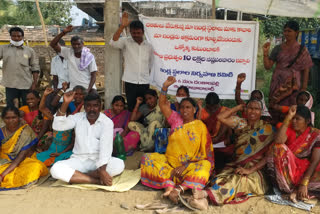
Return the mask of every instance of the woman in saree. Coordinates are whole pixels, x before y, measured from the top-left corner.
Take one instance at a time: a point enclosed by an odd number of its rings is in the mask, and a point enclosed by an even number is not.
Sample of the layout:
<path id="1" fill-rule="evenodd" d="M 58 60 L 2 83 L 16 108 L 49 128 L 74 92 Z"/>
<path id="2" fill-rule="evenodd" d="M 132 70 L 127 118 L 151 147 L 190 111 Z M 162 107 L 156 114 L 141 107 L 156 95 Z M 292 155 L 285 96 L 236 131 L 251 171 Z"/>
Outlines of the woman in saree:
<path id="1" fill-rule="evenodd" d="M 264 93 L 260 90 L 253 90 L 250 95 L 250 99 L 256 99 L 261 101 L 263 105 L 263 109 L 262 113 L 261 118 L 262 119 L 266 121 L 271 122 L 272 119 L 267 107 L 266 108 Z M 246 103 L 241 99 L 241 86 L 243 82 L 244 82 L 246 78 L 246 74 L 244 73 L 239 73 L 237 77 L 237 82 L 236 87 L 235 98 L 237 105 L 244 104 Z M 246 118 L 248 116 L 244 113 L 246 112 L 245 111 L 241 112 L 242 116 L 242 118 Z"/>
<path id="2" fill-rule="evenodd" d="M 44 117 L 39 109 L 40 96 L 38 92 L 33 90 L 34 91 L 29 91 L 26 98 L 27 105 L 20 108 L 21 114 L 23 118 L 26 122 L 33 130 L 36 134 L 37 135 L 37 139 L 39 139 L 38 145 L 36 149 L 38 151 L 43 151 L 47 150 L 50 145 L 50 143 L 52 139 L 51 125 L 51 121 Z"/>
<path id="3" fill-rule="evenodd" d="M 271 81 L 269 97 L 269 103 L 277 103 L 280 105 L 290 106 L 296 104 L 296 97 L 299 91 L 306 91 L 309 77 L 309 70 L 312 65 L 312 60 L 306 47 L 302 46 L 296 41 L 299 33 L 299 24 L 294 21 L 290 21 L 285 24 L 283 33 L 285 40 L 285 42 L 274 47 L 270 55 L 269 56 L 270 42 L 268 42 L 263 46 L 264 60 L 264 67 L 268 70 L 272 68 L 275 62 L 276 66 Z M 276 111 L 270 111 L 273 120 L 279 121 L 282 118 L 279 118 L 280 114 Z"/>
<path id="4" fill-rule="evenodd" d="M 275 138 L 275 142 L 271 148 L 268 157 L 268 170 L 274 181 L 282 192 L 290 193 L 291 200 L 295 202 L 297 200 L 295 199 L 304 200 L 314 195 L 315 191 L 319 193 L 320 189 L 320 131 L 312 127 L 311 122 L 311 112 L 306 106 L 300 105 L 291 107 L 284 121 Z"/>
<path id="5" fill-rule="evenodd" d="M 146 104 L 141 105 L 143 101 L 143 97 L 138 97 L 135 106 L 131 115 L 130 121 L 127 127 L 132 131 L 138 132 L 140 137 L 140 151 L 154 151 L 155 144 L 154 139 L 154 133 L 156 128 L 160 128 L 164 127 L 165 119 L 162 113 L 158 104 L 158 96 L 156 91 L 152 89 L 148 89 L 145 93 L 144 96 Z"/>
<path id="6" fill-rule="evenodd" d="M 35 134 L 29 125 L 27 124 L 22 125 L 18 109 L 14 107 L 5 107 L 2 113 L 2 118 L 6 126 L 0 129 L 0 191 L 15 189 L 28 186 L 36 182 L 40 177 L 48 174 L 48 169 L 42 162 L 36 159 L 34 149 L 37 143 L 37 139 Z"/>
<path id="7" fill-rule="evenodd" d="M 234 204 L 246 201 L 249 197 L 263 195 L 267 192 L 267 184 L 265 178 L 261 169 L 265 166 L 267 160 L 266 155 L 268 148 L 274 137 L 274 129 L 269 123 L 260 119 L 263 108 L 261 101 L 257 100 L 250 100 L 246 106 L 246 119 L 233 116 L 236 112 L 243 110 L 244 105 L 240 105 L 222 112 L 218 115 L 218 119 L 224 124 L 233 129 L 234 129 L 236 137 L 234 158 L 233 162 L 226 164 L 225 168 L 218 174 L 214 178 L 211 182 L 211 187 L 205 190 L 199 191 L 195 189 L 193 191 L 193 197 L 188 201 L 192 207 L 204 210 L 208 208 L 208 201 L 211 201 L 213 205 Z"/>
<path id="8" fill-rule="evenodd" d="M 232 156 L 234 148 L 234 145 L 230 145 L 230 137 L 232 133 L 231 129 L 221 123 L 217 118 L 220 113 L 228 109 L 228 108 L 220 105 L 220 98 L 215 92 L 211 92 L 206 95 L 205 102 L 205 106 L 206 107 L 202 108 L 202 103 L 201 99 L 198 103 L 199 110 L 197 118 L 203 121 L 207 127 L 210 135 L 212 139 L 212 143 L 215 144 L 220 143 L 224 143 L 225 147 L 223 148 L 215 148 L 214 152 L 215 154 L 215 166 L 216 170 L 223 168 L 224 164 L 230 160 Z"/>
<path id="9" fill-rule="evenodd" d="M 186 86 L 180 86 L 177 90 L 176 94 L 176 98 L 175 102 L 170 104 L 171 109 L 177 112 L 181 112 L 179 110 L 179 105 L 182 99 L 185 98 L 190 97 L 189 90 Z"/>
<path id="10" fill-rule="evenodd" d="M 41 161 L 47 166 L 51 166 L 58 161 L 68 159 L 71 155 L 72 154 L 73 142 L 74 139 L 72 135 L 74 130 L 70 129 L 72 130 L 62 131 L 57 131 L 53 130 L 53 137 L 52 142 L 50 146 L 46 151 L 38 153 L 37 155 L 37 159 Z M 42 111 L 43 115 L 47 117 L 48 119 L 52 121 L 53 120 L 53 116 L 55 113 L 55 107 L 52 107 L 50 111 L 49 108 L 46 107 L 45 102 L 47 99 L 49 95 L 54 93 L 54 89 L 50 88 L 46 88 L 40 103 L 40 110 Z M 51 100 L 54 100 L 57 95 L 59 98 L 59 95 L 53 94 L 55 95 L 51 98 L 53 99 L 48 99 L 49 103 L 52 103 Z M 58 100 L 60 99 L 55 99 Z"/>
<path id="11" fill-rule="evenodd" d="M 114 97 L 111 104 L 112 108 L 108 109 L 104 111 L 105 115 L 111 119 L 113 121 L 114 125 L 114 139 L 118 131 L 119 132 L 123 139 L 125 150 L 127 153 L 132 151 L 136 149 L 140 138 L 138 133 L 133 131 L 129 131 L 128 124 L 130 120 L 131 114 L 128 110 L 125 109 L 125 104 L 126 106 L 125 99 L 121 96 L 119 95 Z"/>
<path id="12" fill-rule="evenodd" d="M 84 98 L 87 94 L 87 90 L 82 86 L 78 85 L 74 87 L 73 90 L 75 93 L 74 97 L 74 101 L 73 101 L 69 104 L 68 109 L 70 110 L 71 114 L 75 114 L 79 112 L 84 112 Z"/>
<path id="13" fill-rule="evenodd" d="M 190 98 L 183 99 L 180 104 L 180 115 L 175 111 L 171 110 L 170 105 L 167 104 L 166 94 L 168 87 L 176 82 L 175 78 L 171 76 L 164 82 L 161 92 L 159 103 L 160 108 L 163 114 L 171 126 L 171 132 L 167 149 L 165 154 L 153 153 L 146 154 L 142 157 L 141 168 L 141 182 L 145 185 L 157 189 L 165 189 L 163 196 L 167 197 L 175 203 L 178 203 L 179 194 L 184 193 L 188 188 L 202 189 L 205 187 L 214 168 L 214 156 L 211 138 L 204 123 L 200 120 L 195 120 L 194 115 L 196 111 L 196 104 L 194 100 Z"/>
<path id="14" fill-rule="evenodd" d="M 311 110 L 311 109 L 313 106 L 313 98 L 310 92 L 306 91 L 302 91 L 300 92 L 299 92 L 296 98 L 296 104 L 299 105 L 303 105 L 307 107 L 308 107 L 311 112 L 311 122 L 313 126 L 314 124 L 315 114 Z M 276 111 L 280 112 L 284 115 L 285 115 L 289 112 L 290 106 L 282 106 L 278 104 L 272 103 L 274 104 L 270 104 L 270 108 L 271 108 Z M 276 128 L 280 128 L 280 127 L 282 124 L 283 123 L 278 123 Z"/>

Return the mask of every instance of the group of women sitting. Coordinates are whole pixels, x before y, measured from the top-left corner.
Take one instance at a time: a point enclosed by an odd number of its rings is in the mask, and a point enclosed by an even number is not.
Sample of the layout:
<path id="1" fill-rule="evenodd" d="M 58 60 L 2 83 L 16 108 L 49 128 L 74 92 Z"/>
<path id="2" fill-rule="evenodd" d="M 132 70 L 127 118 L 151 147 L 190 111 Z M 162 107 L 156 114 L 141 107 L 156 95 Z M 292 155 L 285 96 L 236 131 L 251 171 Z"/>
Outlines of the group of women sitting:
<path id="1" fill-rule="evenodd" d="M 308 104 L 312 98 L 311 94 L 304 91 L 299 93 L 297 97 L 297 105 L 289 107 L 284 121 L 278 124 L 278 130 L 270 124 L 271 118 L 263 99 L 264 97 L 262 91 L 252 91 L 250 100 L 245 104 L 240 98 L 240 92 L 236 94 L 236 100 L 239 105 L 230 109 L 219 105 L 219 97 L 214 93 L 209 93 L 205 100 L 206 104 L 204 108 L 199 104 L 197 119 L 193 116 L 197 109 L 196 103 L 189 97 L 183 98 L 179 104 L 179 112 L 173 111 L 167 103 L 166 94 L 168 87 L 176 82 L 174 77 L 169 77 L 163 84 L 159 101 L 159 106 L 171 129 L 165 154 L 153 153 L 148 153 L 143 156 L 141 163 L 141 182 L 145 185 L 157 189 L 165 189 L 163 196 L 167 197 L 175 203 L 178 203 L 179 195 L 192 188 L 193 197 L 188 200 L 190 206 L 201 210 L 207 209 L 209 201 L 216 205 L 241 203 L 253 196 L 264 195 L 268 190 L 270 186 L 268 179 L 282 191 L 290 194 L 291 200 L 305 200 L 320 193 L 320 131 L 312 127 L 313 117 Z M 232 147 L 226 151 L 213 151 L 213 146 L 223 140 L 227 149 L 229 141 L 233 141 Z M 219 152 L 223 152 L 224 168 L 215 168 L 215 157 Z M 242 74 L 238 76 L 237 89 L 245 78 Z M 230 133 L 234 136 L 234 140 L 229 140 Z M 238 112 L 242 117 L 237 116 Z"/>
<path id="2" fill-rule="evenodd" d="M 51 126 L 53 118 L 53 116 L 61 104 L 59 101 L 62 95 L 67 88 L 67 84 L 64 84 L 63 88 L 57 92 L 48 87 L 43 94 L 41 99 L 37 91 L 30 91 L 27 95 L 27 105 L 19 108 L 13 107 L 5 107 L 1 115 L 4 122 L 5 126 L 0 129 L 0 190 L 6 190 L 15 189 L 28 186 L 36 182 L 40 177 L 48 174 L 48 167 L 57 161 L 66 159 L 70 157 L 72 153 L 73 143 L 73 130 L 70 130 L 61 132 L 53 130 Z M 83 110 L 83 101 L 87 91 L 81 86 L 77 86 L 73 89 L 75 92 L 75 97 L 74 102 L 70 104 L 68 114 L 74 114 Z"/>

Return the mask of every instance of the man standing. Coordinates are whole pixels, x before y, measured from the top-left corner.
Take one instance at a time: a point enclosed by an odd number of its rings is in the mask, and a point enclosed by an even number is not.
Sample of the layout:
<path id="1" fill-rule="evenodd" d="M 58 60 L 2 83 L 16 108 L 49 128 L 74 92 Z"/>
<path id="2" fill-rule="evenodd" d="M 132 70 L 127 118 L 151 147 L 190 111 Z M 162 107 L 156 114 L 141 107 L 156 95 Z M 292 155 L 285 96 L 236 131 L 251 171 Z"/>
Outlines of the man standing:
<path id="1" fill-rule="evenodd" d="M 73 129 L 75 129 L 75 144 L 73 149 L 71 158 L 67 160 L 59 161 L 52 166 L 51 171 L 52 177 L 70 183 L 82 183 L 101 184 L 109 186 L 112 185 L 112 177 L 121 174 L 124 169 L 124 162 L 120 159 L 111 156 L 113 149 L 113 122 L 101 112 L 101 99 L 99 95 L 95 93 L 92 93 L 86 96 L 84 100 L 84 104 L 85 112 L 81 112 L 74 115 L 65 116 L 69 104 L 74 98 L 75 92 L 70 91 L 64 94 L 64 101 L 54 118 L 53 125 L 53 130 L 62 131 Z"/>
<path id="2" fill-rule="evenodd" d="M 125 83 L 125 88 L 126 96 L 128 104 L 128 109 L 132 112 L 135 106 L 137 96 L 138 97 L 143 97 L 144 92 L 149 88 L 150 75 L 150 70 L 152 66 L 153 62 L 153 49 L 150 43 L 144 40 L 144 27 L 142 21 L 132 21 L 130 24 L 130 31 L 131 37 L 124 37 L 120 38 L 122 31 L 129 25 L 128 14 L 124 11 L 121 24 L 119 28 L 113 36 L 109 44 L 113 47 L 123 50 L 124 62 L 124 73 L 122 79 Z"/>
<path id="3" fill-rule="evenodd" d="M 61 55 L 60 52 L 59 54 L 58 52 L 56 56 L 52 58 L 51 63 L 51 75 L 53 75 L 53 87 L 55 90 L 59 88 L 60 90 L 62 87 L 62 83 L 65 82 L 69 83 L 68 63 Z M 60 39 L 59 44 L 64 47 L 65 45 L 65 44 L 64 40 Z"/>
<path id="4" fill-rule="evenodd" d="M 85 87 L 88 91 L 88 94 L 92 89 L 96 89 L 95 82 L 96 78 L 97 66 L 93 55 L 88 48 L 84 47 L 84 42 L 82 38 L 78 36 L 73 36 L 71 39 L 71 44 L 72 48 L 62 47 L 58 43 L 63 36 L 73 30 L 73 28 L 71 25 L 67 27 L 50 42 L 50 46 L 66 60 L 68 61 L 69 76 L 70 86 L 69 88 L 73 88 L 78 85 Z"/>
<path id="5" fill-rule="evenodd" d="M 10 44 L 0 46 L 0 60 L 3 59 L 3 72 L 2 85 L 5 86 L 6 94 L 6 98 L 7 106 L 14 107 L 14 99 L 21 100 L 22 101 L 22 105 L 26 105 L 26 96 L 29 89 L 35 90 L 37 82 L 40 69 L 38 59 L 33 49 L 29 47 L 23 45 L 24 41 L 24 31 L 18 27 L 14 27 L 9 30 L 10 38 Z"/>

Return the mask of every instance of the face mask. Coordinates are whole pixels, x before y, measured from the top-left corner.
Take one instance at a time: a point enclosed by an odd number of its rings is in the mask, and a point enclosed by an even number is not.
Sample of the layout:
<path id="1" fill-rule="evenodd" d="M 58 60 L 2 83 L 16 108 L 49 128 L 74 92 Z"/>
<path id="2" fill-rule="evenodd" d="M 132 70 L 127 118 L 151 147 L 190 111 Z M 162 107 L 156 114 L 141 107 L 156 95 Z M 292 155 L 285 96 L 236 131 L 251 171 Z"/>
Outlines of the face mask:
<path id="1" fill-rule="evenodd" d="M 176 101 L 179 103 L 185 98 L 187 97 L 176 97 Z"/>
<path id="2" fill-rule="evenodd" d="M 15 46 L 18 47 L 23 45 L 24 41 L 22 40 L 17 42 L 10 39 L 10 43 Z"/>

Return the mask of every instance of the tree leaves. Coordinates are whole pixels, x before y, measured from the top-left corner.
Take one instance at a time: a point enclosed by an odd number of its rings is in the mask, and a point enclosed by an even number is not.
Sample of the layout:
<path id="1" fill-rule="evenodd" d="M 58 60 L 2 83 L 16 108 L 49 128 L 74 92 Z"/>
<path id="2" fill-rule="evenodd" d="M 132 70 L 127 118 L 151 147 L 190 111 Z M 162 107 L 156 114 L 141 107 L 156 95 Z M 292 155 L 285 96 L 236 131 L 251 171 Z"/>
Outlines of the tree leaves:
<path id="1" fill-rule="evenodd" d="M 32 26 L 41 25 L 36 6 L 35 2 L 15 2 L 4 0 L 0 0 L 0 27 L 5 24 L 16 25 L 21 25 Z M 46 25 L 59 25 L 66 26 L 70 24 L 72 20 L 70 16 L 70 11 L 73 3 L 51 2 L 40 2 L 39 5 Z"/>

